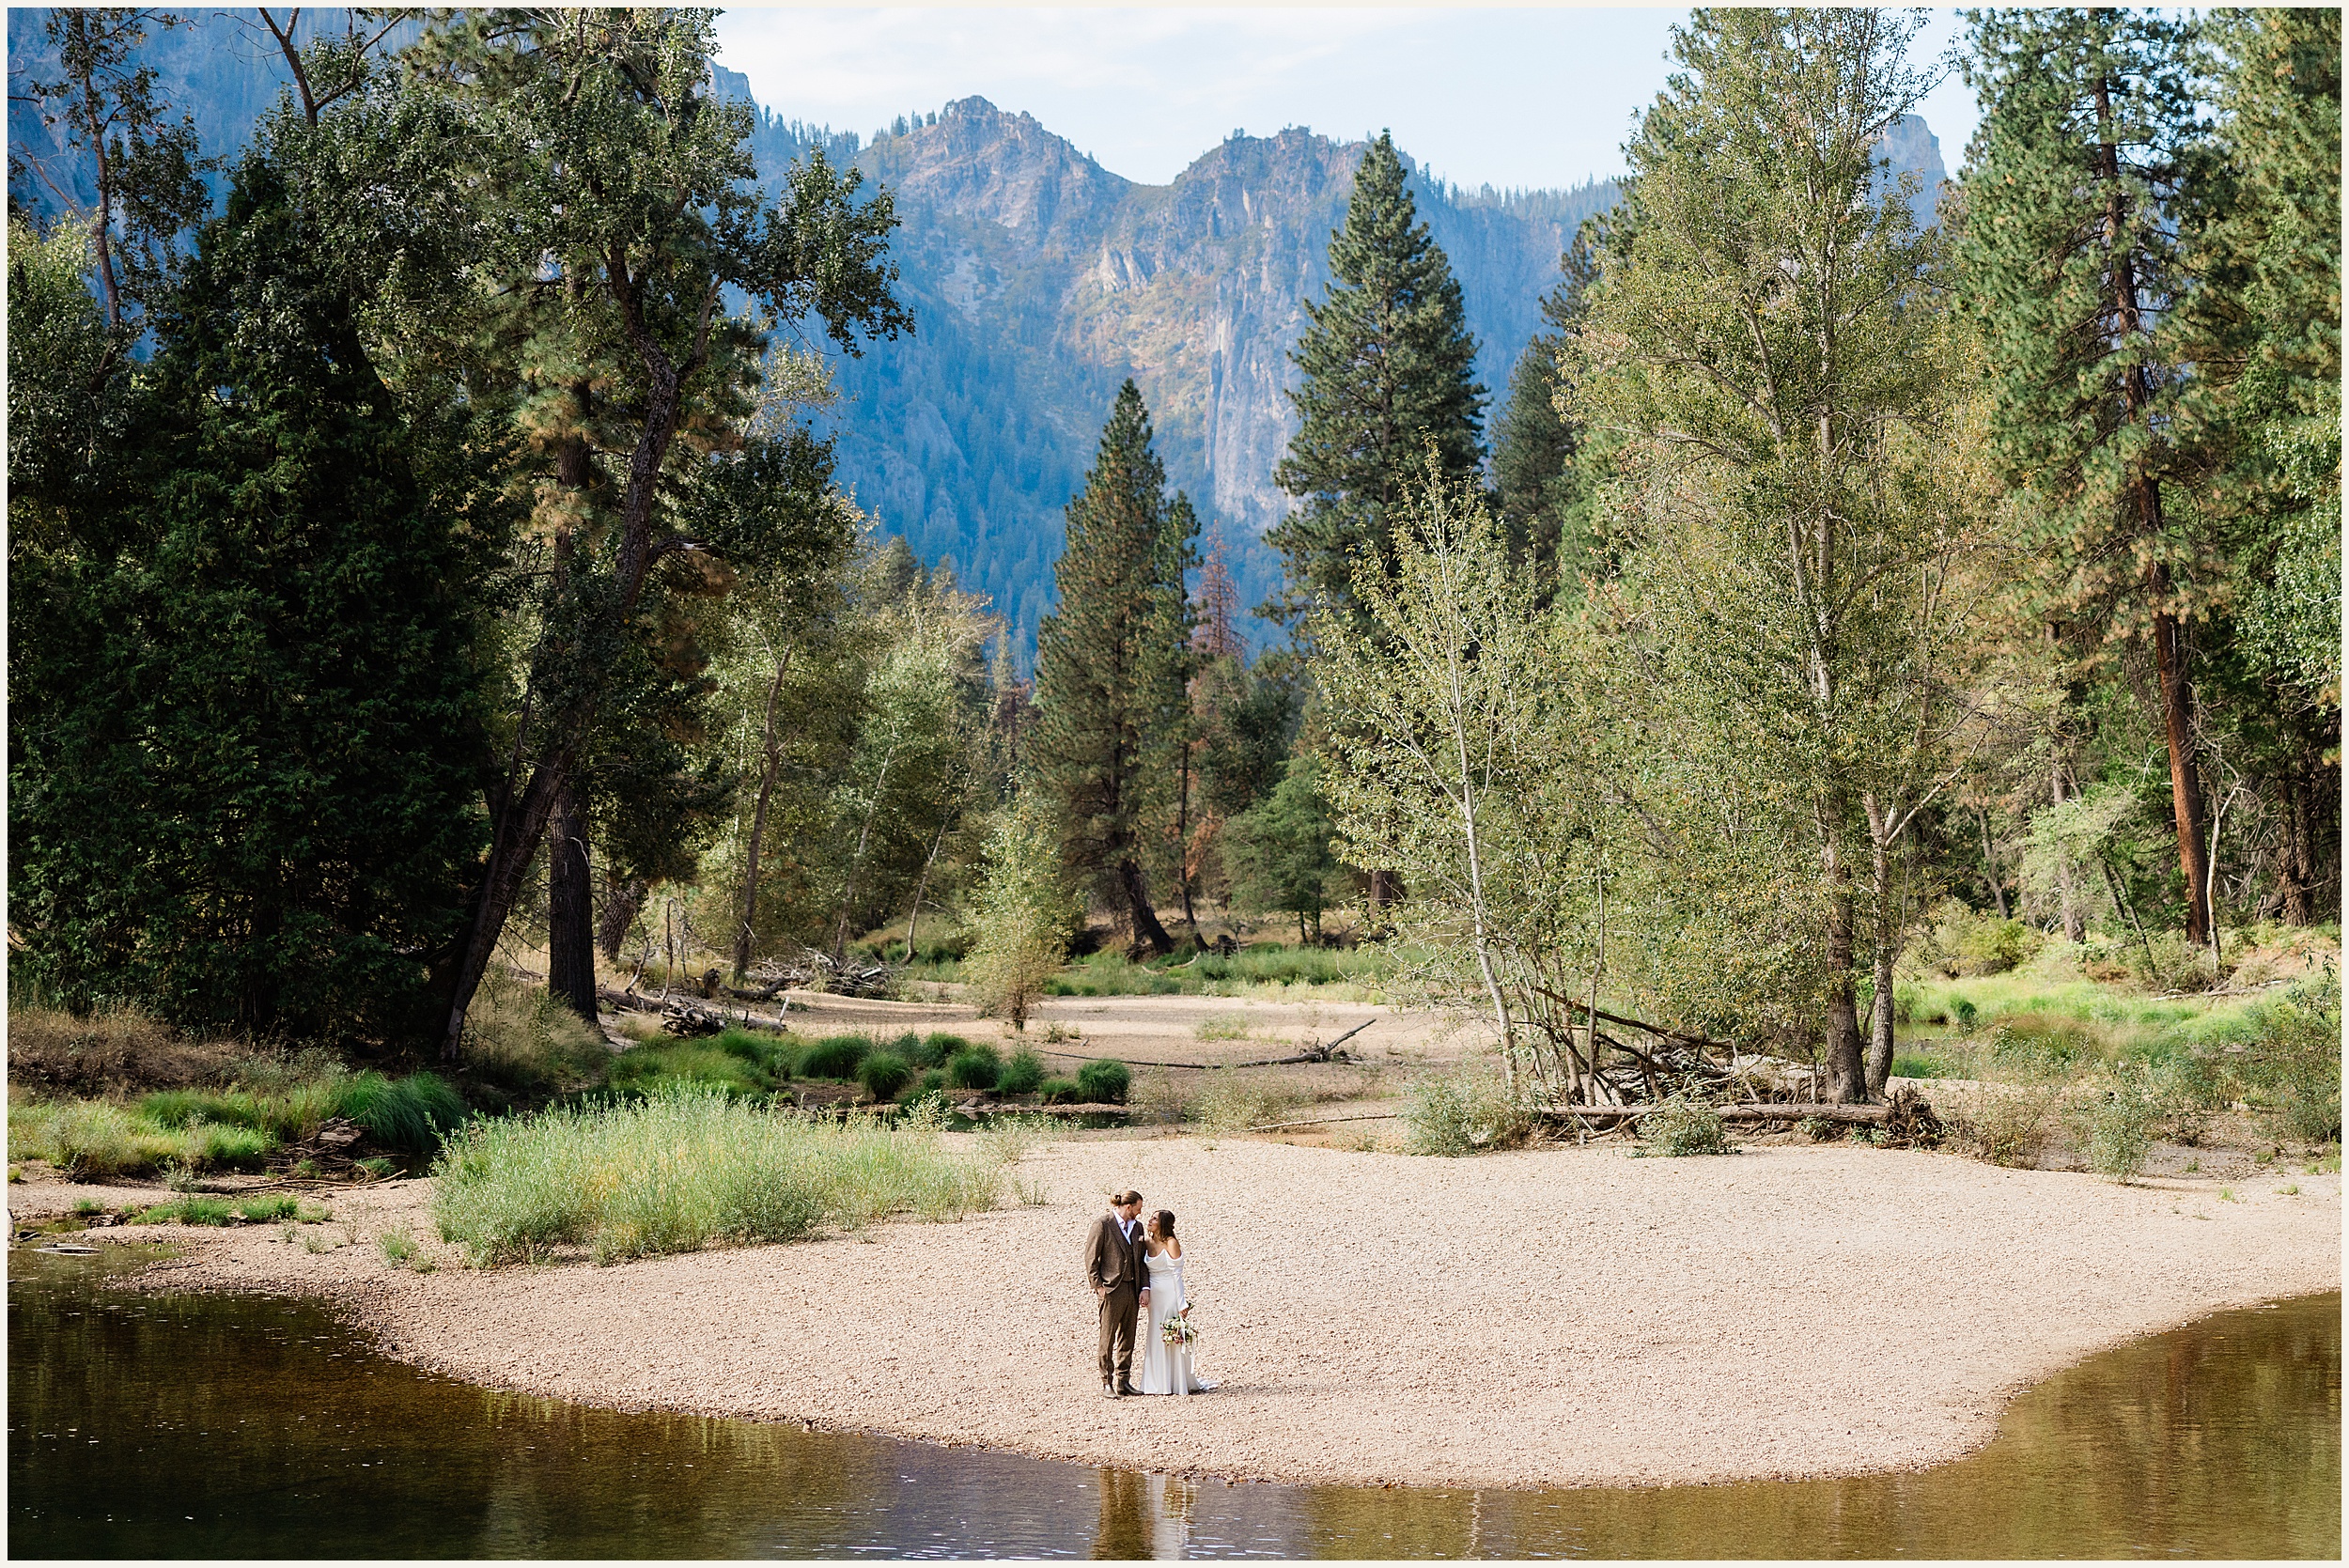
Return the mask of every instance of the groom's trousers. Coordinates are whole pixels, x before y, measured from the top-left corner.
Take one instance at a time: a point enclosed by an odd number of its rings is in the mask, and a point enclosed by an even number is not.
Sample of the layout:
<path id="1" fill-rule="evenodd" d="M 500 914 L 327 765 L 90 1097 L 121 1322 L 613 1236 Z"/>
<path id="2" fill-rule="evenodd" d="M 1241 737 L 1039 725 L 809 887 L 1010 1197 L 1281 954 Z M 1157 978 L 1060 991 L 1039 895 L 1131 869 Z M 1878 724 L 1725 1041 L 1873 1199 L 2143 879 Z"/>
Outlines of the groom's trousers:
<path id="1" fill-rule="evenodd" d="M 1113 1288 L 1100 1299 L 1099 1363 L 1102 1378 L 1123 1384 L 1130 1382 L 1137 1333 L 1136 1323 L 1139 1307 L 1139 1288 Z"/>

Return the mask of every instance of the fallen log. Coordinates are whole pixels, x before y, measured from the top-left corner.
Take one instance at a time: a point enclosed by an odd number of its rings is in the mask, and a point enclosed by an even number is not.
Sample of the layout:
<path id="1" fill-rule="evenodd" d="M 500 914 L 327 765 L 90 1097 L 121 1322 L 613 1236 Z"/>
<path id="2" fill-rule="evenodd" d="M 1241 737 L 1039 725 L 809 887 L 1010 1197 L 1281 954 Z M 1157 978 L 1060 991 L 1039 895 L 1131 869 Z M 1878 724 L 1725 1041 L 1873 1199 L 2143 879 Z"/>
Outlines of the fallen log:
<path id="1" fill-rule="evenodd" d="M 1374 1017 L 1349 1030 L 1326 1045 L 1318 1045 L 1299 1055 L 1233 1063 L 1237 1067 L 1245 1067 L 1343 1062 L 1348 1060 L 1337 1049 L 1344 1042 L 1365 1030 L 1379 1019 Z"/>
<path id="2" fill-rule="evenodd" d="M 1753 1122 L 1816 1120 L 1852 1125 L 1881 1124 L 1887 1119 L 1890 1108 L 1883 1105 L 1843 1105 L 1791 1102 L 1787 1103 L 1740 1103 L 1713 1108 L 1724 1121 Z M 1656 1104 L 1641 1105 L 1587 1107 L 1563 1106 L 1542 1108 L 1541 1114 L 1561 1119 L 1597 1121 L 1634 1121 L 1662 1108 Z"/>
<path id="3" fill-rule="evenodd" d="M 1244 1130 L 1250 1131 L 1277 1130 L 1373 1120 L 1399 1119 L 1402 1113 L 1374 1113 L 1317 1118 L 1252 1126 Z"/>

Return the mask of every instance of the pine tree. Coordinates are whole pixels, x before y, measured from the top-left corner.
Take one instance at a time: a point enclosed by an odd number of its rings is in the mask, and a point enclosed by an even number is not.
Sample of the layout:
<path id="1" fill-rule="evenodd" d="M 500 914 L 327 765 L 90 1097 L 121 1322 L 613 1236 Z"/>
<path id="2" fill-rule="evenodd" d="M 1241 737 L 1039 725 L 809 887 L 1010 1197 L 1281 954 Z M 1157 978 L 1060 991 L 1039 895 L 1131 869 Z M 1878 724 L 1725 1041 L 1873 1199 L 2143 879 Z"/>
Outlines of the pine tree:
<path id="1" fill-rule="evenodd" d="M 1174 945 L 1153 911 L 1144 867 L 1152 832 L 1171 816 L 1171 789 L 1184 733 L 1191 626 L 1184 578 L 1195 563 L 1196 517 L 1185 496 L 1166 496 L 1164 468 L 1153 450 L 1149 415 L 1132 380 L 1121 386 L 1082 492 L 1066 507 L 1066 541 L 1054 571 L 1060 605 L 1039 627 L 1037 716 L 1029 753 L 1040 785 L 1060 813 L 1065 857 L 1071 871 L 1089 878 L 1116 912 L 1131 943 L 1163 955 Z"/>
<path id="2" fill-rule="evenodd" d="M 1530 564 L 1546 593 L 1551 591 L 1562 574 L 1571 571 L 1586 551 L 1595 486 L 1575 460 L 1584 444 L 1584 433 L 1561 409 L 1564 373 L 1560 357 L 1571 351 L 1572 335 L 1587 310 L 1587 292 L 1597 280 L 1598 267 L 1588 232 L 1579 232 L 1561 259 L 1561 281 L 1540 303 L 1548 329 L 1531 340 L 1512 375 L 1507 400 L 1495 426 L 1493 465 L 1501 516 L 1514 553 Z"/>
<path id="3" fill-rule="evenodd" d="M 1479 429 L 1486 391 L 1472 379 L 1476 347 L 1466 327 L 1461 293 L 1444 255 L 1420 222 L 1392 135 L 1381 133 L 1361 163 L 1344 225 L 1332 238 L 1329 254 L 1333 281 L 1323 303 L 1304 304 L 1311 323 L 1292 356 L 1304 380 L 1289 396 L 1302 422 L 1275 477 L 1299 505 L 1266 536 L 1284 555 L 1285 594 L 1264 613 L 1295 623 L 1318 600 L 1352 606 L 1352 561 L 1364 551 L 1392 566 L 1391 516 L 1423 473 L 1425 448 L 1431 441 L 1448 478 L 1476 476 L 1484 459 Z"/>
<path id="4" fill-rule="evenodd" d="M 2206 613 L 2217 582 L 2211 542 L 2193 534 L 2198 513 L 2184 491 L 2201 458 L 2180 442 L 2179 411 L 2189 380 L 2169 304 L 2195 292 L 2182 249 L 2203 148 L 2195 96 L 2190 26 L 2154 13 L 2104 8 L 1980 12 L 1974 24 L 1976 58 L 1968 72 L 1985 105 L 1965 184 L 1959 278 L 1966 305 L 1982 335 L 1992 381 L 1991 441 L 2008 476 L 2027 490 L 2038 613 L 2095 661 L 2150 640 L 2170 763 L 2172 812 L 2190 942 L 2206 942 L 2211 927 L 2204 805 L 2196 768 L 2188 622 Z"/>

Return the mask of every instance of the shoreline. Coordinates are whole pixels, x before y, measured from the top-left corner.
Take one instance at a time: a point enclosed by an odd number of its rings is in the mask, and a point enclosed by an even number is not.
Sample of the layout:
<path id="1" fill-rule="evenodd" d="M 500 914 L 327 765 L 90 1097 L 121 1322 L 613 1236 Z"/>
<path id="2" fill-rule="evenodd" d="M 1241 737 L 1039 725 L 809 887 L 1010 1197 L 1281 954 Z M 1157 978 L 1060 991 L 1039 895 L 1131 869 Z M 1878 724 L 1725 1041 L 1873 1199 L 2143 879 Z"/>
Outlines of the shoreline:
<path id="1" fill-rule="evenodd" d="M 115 1230 L 182 1249 L 134 1278 L 144 1288 L 248 1291 L 322 1297 L 387 1356 L 477 1385 L 617 1409 L 664 1409 L 1230 1481 L 1498 1488 L 1682 1484 L 1921 1470 L 1988 1443 L 2015 1395 L 2090 1354 L 2227 1309 L 2341 1288 L 2340 1177 L 2300 1176 L 2298 1195 L 2172 1180 L 2120 1187 L 2072 1173 L 2001 1170 L 1952 1157 L 1843 1146 L 1754 1148 L 1733 1159 L 1632 1160 L 1614 1151 L 1548 1148 L 1454 1161 L 1191 1139 L 1060 1143 L 1028 1157 L 1019 1170 L 1050 1201 L 936 1225 L 906 1220 L 814 1242 L 703 1251 L 599 1268 L 585 1262 L 470 1270 L 434 1240 L 435 1273 L 393 1267 L 374 1243 L 381 1229 L 429 1235 L 425 1179 L 327 1192 L 339 1246 L 319 1253 L 278 1240 L 276 1226 Z M 1221 1387 L 1196 1399 L 1104 1399 L 1092 1365 L 1094 1323 L 1076 1271 L 1079 1242 L 1102 1190 L 1128 1182 L 1184 1215 L 1202 1316 L 1201 1371 Z M 46 1182 L 11 1191 L 12 1219 L 60 1213 L 111 1189 Z"/>

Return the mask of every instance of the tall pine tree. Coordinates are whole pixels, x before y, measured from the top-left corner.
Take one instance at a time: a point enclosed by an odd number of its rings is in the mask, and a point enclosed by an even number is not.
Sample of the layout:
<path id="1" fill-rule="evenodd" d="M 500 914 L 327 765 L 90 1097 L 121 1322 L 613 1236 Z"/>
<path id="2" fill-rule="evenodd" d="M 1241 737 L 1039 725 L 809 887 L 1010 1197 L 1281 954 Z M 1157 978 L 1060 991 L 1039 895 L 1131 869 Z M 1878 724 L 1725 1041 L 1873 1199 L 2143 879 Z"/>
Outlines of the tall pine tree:
<path id="1" fill-rule="evenodd" d="M 2197 767 L 2188 623 L 2208 612 L 2217 567 L 2184 487 L 2201 459 L 2178 441 L 2180 402 L 2189 380 L 2170 306 L 2195 291 L 2182 251 L 2201 147 L 2188 25 L 2147 11 L 2065 8 L 1978 13 L 1971 76 L 1986 111 L 1969 157 L 1960 260 L 1961 291 L 1983 336 L 1992 381 L 1991 438 L 2003 469 L 2028 491 L 2037 611 L 2088 663 L 2150 642 L 2170 764 L 2172 807 L 2189 941 L 2207 941 L 2211 922 L 2204 808 Z"/>
<path id="2" fill-rule="evenodd" d="M 1584 444 L 1583 431 L 1560 408 L 1564 373 L 1560 357 L 1571 350 L 1572 335 L 1587 310 L 1587 293 L 1597 279 L 1598 264 L 1587 233 L 1579 233 L 1561 259 L 1561 281 L 1540 303 L 1548 331 L 1537 334 L 1520 356 L 1494 431 L 1494 472 L 1501 515 L 1513 552 L 1529 563 L 1545 596 L 1553 591 L 1561 574 L 1572 569 L 1587 545 L 1595 485 L 1574 460 Z"/>
<path id="3" fill-rule="evenodd" d="M 1304 304 L 1311 323 L 1292 356 L 1304 380 L 1289 396 L 1302 421 L 1275 478 L 1299 505 L 1267 536 L 1285 557 L 1285 595 L 1263 613 L 1295 623 L 1319 599 L 1350 607 L 1352 561 L 1366 551 L 1392 566 L 1391 519 L 1411 484 L 1424 482 L 1425 448 L 1432 442 L 1445 476 L 1458 480 L 1478 474 L 1484 458 L 1479 430 L 1486 390 L 1473 380 L 1475 343 L 1466 328 L 1461 292 L 1406 187 L 1406 172 L 1390 135 L 1383 132 L 1363 155 L 1344 225 L 1332 238 L 1329 253 L 1333 281 L 1323 303 Z"/>
<path id="4" fill-rule="evenodd" d="M 1138 390 L 1129 379 L 1118 394 L 1084 489 L 1066 508 L 1066 543 L 1055 569 L 1059 606 L 1039 627 L 1037 713 L 1030 752 L 1037 780 L 1061 814 L 1065 859 L 1110 902 L 1133 946 L 1163 955 L 1174 945 L 1153 910 L 1144 865 L 1168 809 L 1186 721 L 1191 623 L 1184 579 L 1196 561 L 1197 519 L 1185 495 L 1166 496 L 1164 468 L 1153 449 L 1150 419 Z"/>

